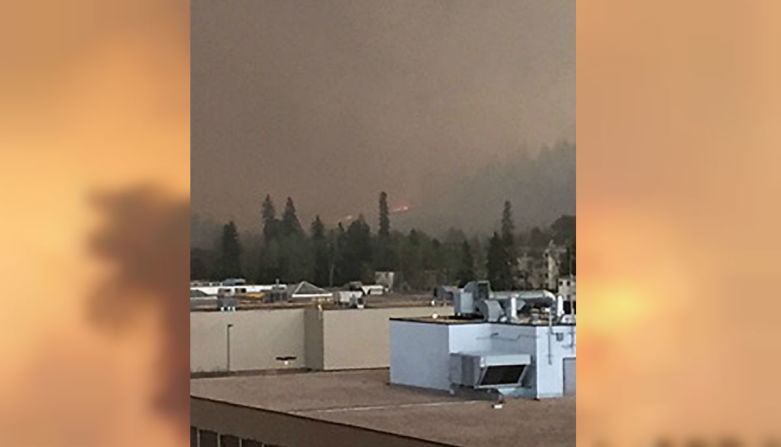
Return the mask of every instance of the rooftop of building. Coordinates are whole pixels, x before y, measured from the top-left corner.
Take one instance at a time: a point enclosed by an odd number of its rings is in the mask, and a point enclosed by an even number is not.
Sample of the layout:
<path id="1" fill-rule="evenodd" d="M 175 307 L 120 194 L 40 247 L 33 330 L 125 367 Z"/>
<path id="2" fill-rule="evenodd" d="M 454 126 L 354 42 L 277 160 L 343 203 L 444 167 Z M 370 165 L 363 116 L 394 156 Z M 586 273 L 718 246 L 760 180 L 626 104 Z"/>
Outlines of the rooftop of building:
<path id="1" fill-rule="evenodd" d="M 191 379 L 191 396 L 226 402 L 232 404 L 293 414 L 298 416 L 350 425 L 458 446 L 569 446 L 575 444 L 575 397 L 537 401 L 522 399 L 507 399 L 500 410 L 493 408 L 491 401 L 473 396 L 454 396 L 447 393 L 389 385 L 389 369 L 372 369 L 329 372 L 304 372 Z"/>
<path id="2" fill-rule="evenodd" d="M 393 293 L 389 294 L 368 296 L 364 297 L 366 308 L 420 307 L 432 307 L 431 302 L 433 298 L 430 294 L 400 294 Z M 319 305 L 323 308 L 329 310 L 346 309 L 350 307 L 330 302 L 319 302 L 305 299 L 280 302 L 268 303 L 258 299 L 238 296 L 237 310 L 270 309 L 282 309 L 310 307 Z M 190 299 L 191 311 L 218 311 L 216 296 Z M 450 302 L 446 302 L 438 298 L 434 307 L 452 306 Z"/>
<path id="3" fill-rule="evenodd" d="M 466 317 L 451 315 L 439 315 L 435 316 L 407 317 L 394 317 L 389 320 L 449 325 L 480 324 L 487 323 L 482 317 Z M 549 326 L 548 318 L 538 319 L 534 320 L 526 316 L 522 316 L 517 322 L 494 322 L 491 324 L 503 324 L 529 326 Z M 552 326 L 575 326 L 575 323 L 571 323 L 553 322 Z"/>

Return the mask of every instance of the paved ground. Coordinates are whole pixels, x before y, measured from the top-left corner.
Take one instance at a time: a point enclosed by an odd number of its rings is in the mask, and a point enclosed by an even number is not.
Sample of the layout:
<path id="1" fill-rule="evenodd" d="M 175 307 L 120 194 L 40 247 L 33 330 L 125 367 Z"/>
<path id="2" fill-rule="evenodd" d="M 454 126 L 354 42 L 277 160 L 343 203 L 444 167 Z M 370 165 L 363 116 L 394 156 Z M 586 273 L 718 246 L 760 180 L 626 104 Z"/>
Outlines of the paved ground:
<path id="1" fill-rule="evenodd" d="M 575 446 L 575 398 L 565 398 L 539 401 L 520 399 L 507 400 L 502 409 L 493 409 L 490 401 L 452 396 L 448 394 L 388 385 L 388 369 L 351 371 L 224 377 L 191 380 L 191 395 L 200 397 L 286 412 L 319 419 L 333 421 L 462 446 Z"/>

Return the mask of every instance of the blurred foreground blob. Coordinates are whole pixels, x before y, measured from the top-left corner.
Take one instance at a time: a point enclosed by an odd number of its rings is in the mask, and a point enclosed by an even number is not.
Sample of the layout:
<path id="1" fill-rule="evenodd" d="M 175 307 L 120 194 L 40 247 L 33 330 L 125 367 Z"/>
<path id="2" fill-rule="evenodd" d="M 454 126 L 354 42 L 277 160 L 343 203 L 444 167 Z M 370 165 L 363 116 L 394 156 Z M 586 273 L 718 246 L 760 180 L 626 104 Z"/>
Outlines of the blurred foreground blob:
<path id="1" fill-rule="evenodd" d="M 172 196 L 153 187 L 138 187 L 129 190 L 97 195 L 93 198 L 100 220 L 98 227 L 89 240 L 89 252 L 105 265 L 106 272 L 89 297 L 88 316 L 91 323 L 100 330 L 115 336 L 131 336 L 135 325 L 142 316 L 152 311 L 160 327 L 159 360 L 156 369 L 161 380 L 156 406 L 171 416 L 186 418 L 188 414 L 189 367 L 188 290 L 189 266 L 189 206 L 186 200 Z"/>

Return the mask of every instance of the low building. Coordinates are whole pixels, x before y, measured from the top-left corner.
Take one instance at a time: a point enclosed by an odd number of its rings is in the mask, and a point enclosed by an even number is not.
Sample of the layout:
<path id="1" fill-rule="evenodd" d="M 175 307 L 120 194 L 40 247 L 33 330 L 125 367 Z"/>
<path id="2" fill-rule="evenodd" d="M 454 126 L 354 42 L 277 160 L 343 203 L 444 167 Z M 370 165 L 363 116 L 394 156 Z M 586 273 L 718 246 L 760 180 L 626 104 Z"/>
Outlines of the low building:
<path id="1" fill-rule="evenodd" d="M 522 251 L 522 255 L 517 260 L 517 286 L 521 289 L 538 289 L 545 288 L 547 284 L 548 268 L 545 257 L 540 253 L 536 253 L 528 247 Z"/>
<path id="2" fill-rule="evenodd" d="M 246 294 L 270 292 L 274 289 L 275 285 L 242 284 L 240 285 L 213 284 L 209 285 L 201 285 L 191 286 L 190 289 L 191 297 L 195 293 L 210 296 L 217 296 L 221 294 L 240 295 Z"/>
<path id="3" fill-rule="evenodd" d="M 567 267 L 563 264 L 567 251 L 566 247 L 557 245 L 551 240 L 544 252 L 544 256 L 547 268 L 546 283 L 545 287 L 549 290 L 554 290 L 557 286 L 557 281 L 562 271 L 562 267 Z"/>
<path id="4" fill-rule="evenodd" d="M 453 317 L 393 318 L 390 324 L 390 373 L 391 383 L 452 392 L 481 390 L 511 397 L 549 398 L 575 394 L 576 328 L 573 316 L 559 311 L 561 298 L 548 291 L 493 292 L 488 281 L 473 281 L 455 293 Z"/>
<path id="5" fill-rule="evenodd" d="M 423 447 L 446 446 L 498 447 L 570 446 L 575 444 L 575 399 L 568 390 L 568 381 L 574 378 L 575 325 L 540 325 L 537 318 L 506 322 L 515 311 L 549 305 L 546 293 L 524 292 L 520 299 L 502 292 L 492 293 L 485 283 L 479 290 L 457 291 L 454 307 L 415 306 L 356 309 L 328 309 L 318 305 L 225 312 L 191 312 L 191 381 L 190 394 L 191 447 L 258 446 Z M 564 398 L 544 400 L 507 399 L 495 392 L 497 385 L 522 385 L 530 390 L 528 397 L 551 397 L 562 393 Z M 553 371 L 557 362 L 573 357 L 573 361 L 558 372 Z M 510 303 L 511 314 L 503 314 L 494 306 Z M 484 316 L 488 321 L 479 321 L 472 314 Z"/>
<path id="6" fill-rule="evenodd" d="M 380 368 L 389 366 L 389 322 L 394 316 L 399 318 L 452 314 L 451 307 L 429 307 L 428 301 L 415 305 L 406 302 L 400 307 L 391 303 L 372 304 L 373 308 L 355 309 L 312 305 L 281 304 L 276 307 L 242 309 L 240 305 L 236 312 L 193 311 L 190 314 L 190 372 L 197 375 L 289 369 L 333 370 L 337 369 Z"/>
<path id="7" fill-rule="evenodd" d="M 542 399 L 575 394 L 576 331 L 574 325 L 561 325 L 497 323 L 442 317 L 436 319 L 428 318 L 392 319 L 390 326 L 390 383 L 447 391 L 459 392 L 464 389 L 474 389 L 497 392 L 508 396 Z"/>
<path id="8" fill-rule="evenodd" d="M 571 309 L 570 313 L 576 313 L 576 275 L 567 275 L 559 278 L 558 281 L 558 293 L 563 299 L 566 307 Z"/>
<path id="9" fill-rule="evenodd" d="M 384 287 L 386 291 L 393 291 L 394 289 L 396 273 L 392 271 L 375 271 L 375 283 Z"/>
<path id="10" fill-rule="evenodd" d="M 333 292 L 334 300 L 338 304 L 346 306 L 352 305 L 352 303 L 356 303 L 361 298 L 365 295 L 362 290 L 337 290 Z"/>
<path id="11" fill-rule="evenodd" d="M 299 283 L 287 286 L 288 294 L 288 299 L 293 300 L 306 300 L 312 302 L 322 302 L 331 301 L 333 298 L 333 293 L 312 284 L 306 281 L 301 281 Z"/>

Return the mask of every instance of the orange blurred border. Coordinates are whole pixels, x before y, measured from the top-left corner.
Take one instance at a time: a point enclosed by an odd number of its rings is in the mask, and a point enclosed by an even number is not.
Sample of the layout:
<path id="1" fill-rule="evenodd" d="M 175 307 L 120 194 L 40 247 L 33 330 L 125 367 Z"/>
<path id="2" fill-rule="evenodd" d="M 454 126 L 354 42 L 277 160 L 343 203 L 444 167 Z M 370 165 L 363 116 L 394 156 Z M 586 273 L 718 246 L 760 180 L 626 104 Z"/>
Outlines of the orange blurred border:
<path id="1" fill-rule="evenodd" d="M 0 223 L 0 267 L 6 287 L 6 309 L 0 313 L 0 353 L 4 360 L 0 375 L 0 445 L 65 446 L 183 445 L 188 434 L 188 315 L 187 308 L 189 157 L 189 2 L 180 0 L 35 1 L 4 4 L 0 22 L 0 199 L 4 209 Z"/>
<path id="2" fill-rule="evenodd" d="M 778 130 L 781 89 L 776 81 L 781 70 L 781 3 L 773 1 L 670 1 L 634 2 L 598 0 L 578 3 L 577 23 L 578 215 L 579 248 L 580 344 L 578 415 L 578 443 L 584 445 L 762 445 L 781 442 L 778 423 L 781 412 L 777 378 L 781 376 L 777 334 L 772 320 L 781 310 L 776 294 L 779 212 L 774 205 L 781 190 L 775 170 L 781 160 Z"/>
<path id="3" fill-rule="evenodd" d="M 775 332 L 778 239 L 779 155 L 781 4 L 775 1 L 672 1 L 636 2 L 595 0 L 578 4 L 578 206 L 580 242 L 581 350 L 578 405 L 578 444 L 587 445 L 752 445 L 779 440 L 778 337 Z M 20 1 L 5 7 L 0 25 L 0 198 L 5 207 L 0 226 L 4 254 L 0 259 L 9 307 L 2 315 L 1 355 L 8 360 L 0 372 L 0 445 L 180 445 L 185 429 L 187 334 L 179 288 L 184 289 L 186 268 L 186 204 L 189 182 L 189 21 L 187 1 Z"/>

